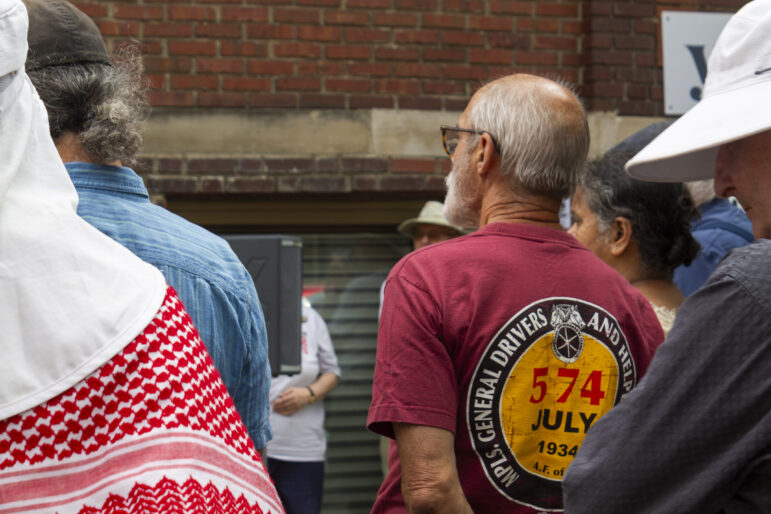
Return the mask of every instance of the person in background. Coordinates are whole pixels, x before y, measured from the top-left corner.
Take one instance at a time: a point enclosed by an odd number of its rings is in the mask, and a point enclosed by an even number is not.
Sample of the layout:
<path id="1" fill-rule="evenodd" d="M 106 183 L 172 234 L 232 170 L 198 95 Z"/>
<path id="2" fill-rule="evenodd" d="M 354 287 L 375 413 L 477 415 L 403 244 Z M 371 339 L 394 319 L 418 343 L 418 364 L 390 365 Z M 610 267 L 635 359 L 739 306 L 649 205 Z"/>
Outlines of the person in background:
<path id="1" fill-rule="evenodd" d="M 304 299 L 302 307 L 302 348 L 300 373 L 292 376 L 282 375 L 272 378 L 270 391 L 271 411 L 271 422 L 274 432 L 274 438 L 268 445 L 266 451 L 269 472 L 272 477 L 288 514 L 317 514 L 321 511 L 326 445 L 324 426 L 325 413 L 323 399 L 338 383 L 341 373 L 326 324 L 320 315 Z"/>
<path id="2" fill-rule="evenodd" d="M 640 180 L 679 182 L 714 178 L 714 189 L 719 198 L 735 197 L 750 218 L 755 242 L 729 252 L 703 286 L 686 298 L 666 342 L 659 347 L 643 381 L 618 405 L 593 426 L 563 479 L 565 510 L 568 514 L 639 513 L 771 513 L 771 299 L 771 81 L 771 0 L 755 0 L 744 5 L 725 25 L 709 58 L 703 99 L 626 164 L 627 173 Z"/>
<path id="3" fill-rule="evenodd" d="M 690 221 L 697 214 L 689 194 L 682 184 L 653 183 L 636 180 L 625 173 L 624 165 L 635 153 L 610 151 L 601 158 L 589 164 L 571 201 L 572 224 L 568 232 L 623 276 L 646 297 L 653 307 L 665 333 L 671 328 L 678 308 L 685 298 L 672 279 L 673 271 L 677 266 L 691 262 L 700 248 L 690 232 Z"/>
<path id="4" fill-rule="evenodd" d="M 98 229 L 162 271 L 187 308 L 256 446 L 262 449 L 271 437 L 268 398 L 270 373 L 264 315 L 251 277 L 226 242 L 217 236 L 151 203 L 142 180 L 128 165 L 134 161 L 143 144 L 142 126 L 148 110 L 139 57 L 131 56 L 114 64 L 108 55 L 101 34 L 91 19 L 65 0 L 24 0 L 29 10 L 30 23 L 26 69 L 48 112 L 50 133 L 78 193 L 78 214 Z"/>
<path id="5" fill-rule="evenodd" d="M 685 296 L 689 296 L 704 284 L 721 260 L 731 249 L 742 247 L 754 241 L 751 224 L 743 210 L 735 205 L 727 198 L 716 197 L 712 178 L 699 181 L 690 181 L 685 183 L 699 211 L 699 216 L 691 221 L 691 232 L 699 243 L 701 248 L 695 259 L 688 265 L 683 264 L 675 269 L 673 279 Z"/>
<path id="6" fill-rule="evenodd" d="M 551 80 L 527 74 L 513 74 L 480 87 L 454 127 L 441 127 L 446 152 L 452 160 L 444 211 L 448 220 L 458 226 L 480 227 L 477 232 L 410 252 L 393 268 L 387 280 L 379 332 L 372 401 L 367 422 L 369 430 L 396 439 L 396 451 L 371 512 L 378 513 L 414 512 L 486 512 L 529 513 L 562 508 L 561 477 L 590 426 L 636 385 L 664 334 L 650 305 L 636 289 L 560 227 L 558 213 L 563 198 L 572 194 L 589 148 L 589 130 L 583 105 L 570 89 Z"/>
<path id="7" fill-rule="evenodd" d="M 0 361 L 0 511 L 70 514 L 88 512 L 283 512 L 278 495 L 187 312 L 161 272 L 85 222 L 76 212 L 77 196 L 49 133 L 46 111 L 23 69 L 27 50 L 27 12 L 21 0 L 0 0 L 0 290 L 3 357 Z"/>

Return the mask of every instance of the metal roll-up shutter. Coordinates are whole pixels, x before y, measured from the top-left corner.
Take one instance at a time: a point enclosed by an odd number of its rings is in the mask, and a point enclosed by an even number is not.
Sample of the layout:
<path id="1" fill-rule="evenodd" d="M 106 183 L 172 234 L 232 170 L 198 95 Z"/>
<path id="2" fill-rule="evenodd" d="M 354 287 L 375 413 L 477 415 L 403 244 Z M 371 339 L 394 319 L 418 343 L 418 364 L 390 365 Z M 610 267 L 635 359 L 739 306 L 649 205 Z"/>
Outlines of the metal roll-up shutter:
<path id="1" fill-rule="evenodd" d="M 327 322 L 342 372 L 341 382 L 325 399 L 326 423 L 328 445 L 326 461 L 322 514 L 358 514 L 369 512 L 383 478 L 381 469 L 378 436 L 367 431 L 365 426 L 368 407 L 370 403 L 376 348 L 380 288 L 392 266 L 410 250 L 409 240 L 397 234 L 297 234 L 303 241 L 303 283 L 305 296 Z"/>

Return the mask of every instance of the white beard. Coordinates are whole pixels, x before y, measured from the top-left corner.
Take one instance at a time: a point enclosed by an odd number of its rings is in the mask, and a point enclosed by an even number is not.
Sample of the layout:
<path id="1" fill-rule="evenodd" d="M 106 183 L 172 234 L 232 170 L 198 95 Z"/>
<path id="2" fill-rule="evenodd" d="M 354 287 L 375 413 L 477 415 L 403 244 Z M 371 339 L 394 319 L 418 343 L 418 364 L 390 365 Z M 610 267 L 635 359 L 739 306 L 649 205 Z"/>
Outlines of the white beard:
<path id="1" fill-rule="evenodd" d="M 481 198 L 475 188 L 473 182 L 464 177 L 463 173 L 470 177 L 471 169 L 471 159 L 469 154 L 457 155 L 451 171 L 445 178 L 445 183 L 447 190 L 444 205 L 443 213 L 446 219 L 454 225 L 465 228 L 476 228 L 479 224 Z"/>

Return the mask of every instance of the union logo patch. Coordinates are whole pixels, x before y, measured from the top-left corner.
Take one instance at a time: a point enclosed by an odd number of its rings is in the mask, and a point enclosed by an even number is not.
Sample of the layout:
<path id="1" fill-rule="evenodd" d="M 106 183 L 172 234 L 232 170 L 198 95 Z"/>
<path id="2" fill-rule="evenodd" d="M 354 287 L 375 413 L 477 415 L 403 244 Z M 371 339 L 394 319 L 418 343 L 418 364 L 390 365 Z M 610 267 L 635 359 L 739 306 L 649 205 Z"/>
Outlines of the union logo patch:
<path id="1" fill-rule="evenodd" d="M 561 510 L 561 478 L 577 452 L 589 428 L 627 393 L 633 388 L 637 381 L 637 374 L 627 341 L 616 319 L 601 307 L 573 298 L 549 298 L 531 304 L 509 319 L 489 343 L 472 376 L 467 401 L 467 422 L 472 444 L 491 483 L 503 494 L 515 502 L 543 510 Z"/>

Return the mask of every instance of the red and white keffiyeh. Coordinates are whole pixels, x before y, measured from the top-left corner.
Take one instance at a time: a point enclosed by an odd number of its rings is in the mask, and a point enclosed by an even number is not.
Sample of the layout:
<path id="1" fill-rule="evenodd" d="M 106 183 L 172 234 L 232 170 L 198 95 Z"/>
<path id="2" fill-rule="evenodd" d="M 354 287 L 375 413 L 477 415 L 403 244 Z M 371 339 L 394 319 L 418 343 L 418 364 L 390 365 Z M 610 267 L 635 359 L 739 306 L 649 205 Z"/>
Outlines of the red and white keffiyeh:
<path id="1" fill-rule="evenodd" d="M 59 513 L 243 513 L 278 514 L 284 512 L 275 489 L 194 326 L 173 289 L 169 288 L 163 306 L 148 327 L 120 353 L 73 387 L 44 404 L 0 422 L 0 513 L 12 512 Z"/>

